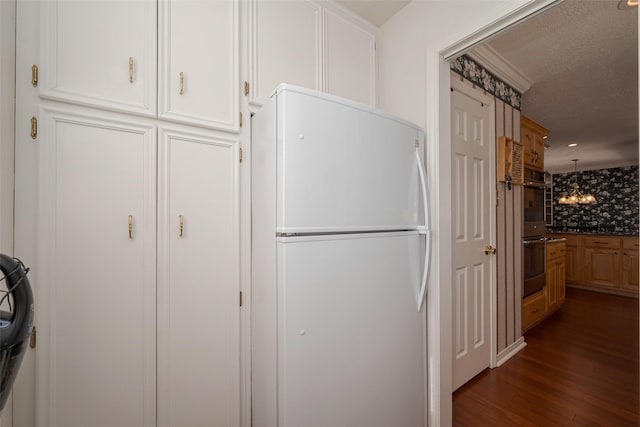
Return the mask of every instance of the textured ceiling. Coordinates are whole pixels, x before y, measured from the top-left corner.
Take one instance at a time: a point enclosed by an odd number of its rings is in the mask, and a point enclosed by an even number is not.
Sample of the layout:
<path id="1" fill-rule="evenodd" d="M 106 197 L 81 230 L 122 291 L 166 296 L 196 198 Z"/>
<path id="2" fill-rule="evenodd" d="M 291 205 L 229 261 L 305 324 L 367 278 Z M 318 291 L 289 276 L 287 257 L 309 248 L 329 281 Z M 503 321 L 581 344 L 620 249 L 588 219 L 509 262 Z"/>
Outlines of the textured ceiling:
<path id="1" fill-rule="evenodd" d="M 554 172 L 573 170 L 572 159 L 579 158 L 578 169 L 591 169 L 621 165 L 638 164 L 638 9 L 619 9 L 617 0 L 584 1 L 579 0 L 567 0 L 557 6 L 521 24 L 487 44 L 535 83 L 523 96 L 523 113 L 551 130 L 547 142 L 552 146 L 545 151 L 545 169 Z M 566 146 L 571 143 L 578 143 L 574 149 Z"/>
<path id="2" fill-rule="evenodd" d="M 566 0 L 558 5 L 528 20 L 487 43 L 495 51 L 534 83 L 523 97 L 523 113 L 539 122 L 551 131 L 547 141 L 551 146 L 545 153 L 545 168 L 553 173 L 573 170 L 572 159 L 579 159 L 578 169 L 591 169 L 638 164 L 638 8 L 623 7 L 619 0 Z M 409 2 L 404 0 L 338 0 L 338 2 L 379 27 Z M 578 143 L 574 149 L 566 146 L 571 143 Z"/>

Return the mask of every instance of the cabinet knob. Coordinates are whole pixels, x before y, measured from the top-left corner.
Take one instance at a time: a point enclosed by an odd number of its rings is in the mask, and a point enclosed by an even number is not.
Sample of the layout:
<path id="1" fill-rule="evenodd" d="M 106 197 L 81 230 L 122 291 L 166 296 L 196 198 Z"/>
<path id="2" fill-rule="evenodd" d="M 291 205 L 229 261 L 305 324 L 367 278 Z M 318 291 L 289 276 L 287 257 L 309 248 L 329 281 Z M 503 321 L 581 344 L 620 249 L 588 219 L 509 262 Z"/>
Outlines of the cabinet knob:
<path id="1" fill-rule="evenodd" d="M 134 64 L 134 62 L 133 57 L 130 57 L 129 60 L 129 82 L 132 83 L 133 83 Z"/>
<path id="2" fill-rule="evenodd" d="M 130 215 L 128 217 L 128 233 L 129 239 L 133 239 L 133 217 L 134 216 Z"/>
<path id="3" fill-rule="evenodd" d="M 182 95 L 184 94 L 184 74 L 185 73 L 181 72 L 179 74 L 179 94 Z"/>

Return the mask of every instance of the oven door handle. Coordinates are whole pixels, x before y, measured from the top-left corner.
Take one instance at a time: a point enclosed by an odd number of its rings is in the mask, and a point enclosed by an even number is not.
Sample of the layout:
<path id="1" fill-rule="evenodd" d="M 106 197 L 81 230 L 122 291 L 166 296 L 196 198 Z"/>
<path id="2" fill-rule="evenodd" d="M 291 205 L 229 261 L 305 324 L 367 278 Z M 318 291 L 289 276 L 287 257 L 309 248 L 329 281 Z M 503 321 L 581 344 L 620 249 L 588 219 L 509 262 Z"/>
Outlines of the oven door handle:
<path id="1" fill-rule="evenodd" d="M 525 245 L 540 244 L 546 243 L 547 238 L 539 238 L 541 239 L 529 240 L 523 240 L 523 244 Z"/>

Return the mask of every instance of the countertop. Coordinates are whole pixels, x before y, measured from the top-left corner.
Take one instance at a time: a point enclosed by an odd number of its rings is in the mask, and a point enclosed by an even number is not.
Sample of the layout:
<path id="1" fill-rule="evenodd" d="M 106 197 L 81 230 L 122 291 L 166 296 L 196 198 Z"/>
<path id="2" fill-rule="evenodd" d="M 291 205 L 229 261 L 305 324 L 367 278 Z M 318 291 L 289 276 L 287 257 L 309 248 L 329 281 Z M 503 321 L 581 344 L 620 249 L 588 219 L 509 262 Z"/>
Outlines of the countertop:
<path id="1" fill-rule="evenodd" d="M 590 235 L 615 236 L 620 236 L 637 237 L 639 236 L 638 232 L 626 232 L 622 231 L 618 232 L 604 231 L 600 232 L 596 231 L 547 231 L 547 235 L 562 234 Z"/>

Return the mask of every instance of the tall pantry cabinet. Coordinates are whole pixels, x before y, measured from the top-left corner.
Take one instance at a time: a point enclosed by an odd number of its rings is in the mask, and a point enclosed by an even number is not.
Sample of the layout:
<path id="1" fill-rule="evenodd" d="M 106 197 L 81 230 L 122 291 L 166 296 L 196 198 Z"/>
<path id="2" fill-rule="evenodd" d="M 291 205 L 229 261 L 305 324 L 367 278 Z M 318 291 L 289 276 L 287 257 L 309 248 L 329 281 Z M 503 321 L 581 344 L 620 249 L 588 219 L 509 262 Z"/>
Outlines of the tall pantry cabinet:
<path id="1" fill-rule="evenodd" d="M 251 0 L 204 1 L 200 0 L 72 1 L 48 0 L 37 3 L 17 1 L 17 48 L 16 119 L 16 243 L 16 254 L 33 266 L 38 337 L 34 366 L 27 361 L 24 369 L 35 371 L 35 387 L 18 387 L 15 403 L 34 410 L 35 418 L 27 420 L 30 410 L 14 411 L 14 425 L 22 427 L 128 426 L 250 426 L 248 366 L 248 315 L 244 310 L 250 301 L 248 239 L 250 140 L 248 117 L 280 82 L 299 84 L 375 105 L 375 30 L 332 3 L 298 0 L 291 2 Z M 282 42 L 281 34 L 297 35 Z M 33 79 L 21 78 L 25 68 Z"/>

